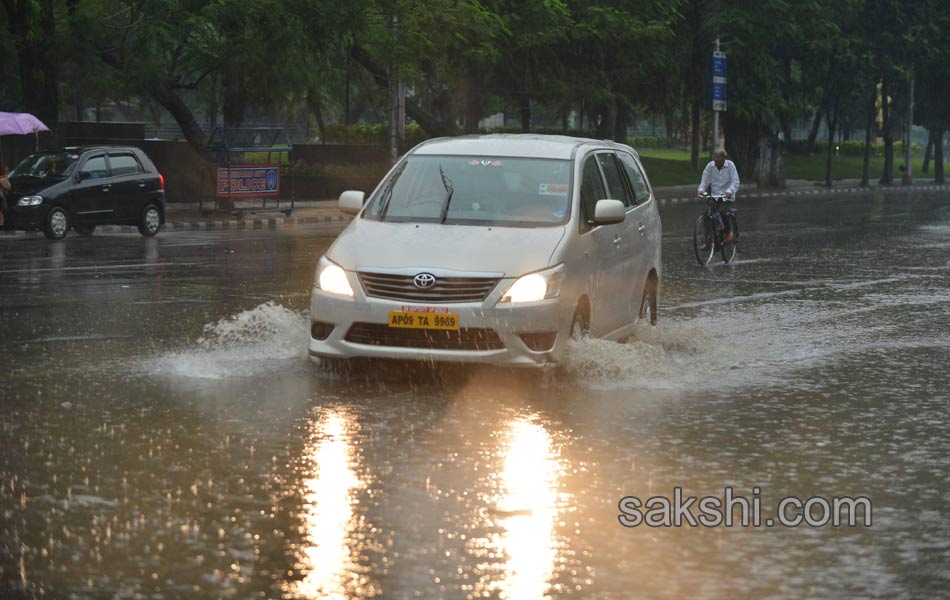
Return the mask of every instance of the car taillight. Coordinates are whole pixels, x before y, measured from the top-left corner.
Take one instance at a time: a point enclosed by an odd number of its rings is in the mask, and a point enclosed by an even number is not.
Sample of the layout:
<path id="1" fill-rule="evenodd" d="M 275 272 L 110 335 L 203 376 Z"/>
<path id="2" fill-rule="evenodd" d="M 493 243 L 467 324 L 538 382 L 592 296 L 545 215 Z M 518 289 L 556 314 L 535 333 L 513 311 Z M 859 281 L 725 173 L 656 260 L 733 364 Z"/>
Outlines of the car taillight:
<path id="1" fill-rule="evenodd" d="M 159 177 L 160 189 L 165 192 L 165 181 L 164 176 L 160 173 L 159 172 Z"/>

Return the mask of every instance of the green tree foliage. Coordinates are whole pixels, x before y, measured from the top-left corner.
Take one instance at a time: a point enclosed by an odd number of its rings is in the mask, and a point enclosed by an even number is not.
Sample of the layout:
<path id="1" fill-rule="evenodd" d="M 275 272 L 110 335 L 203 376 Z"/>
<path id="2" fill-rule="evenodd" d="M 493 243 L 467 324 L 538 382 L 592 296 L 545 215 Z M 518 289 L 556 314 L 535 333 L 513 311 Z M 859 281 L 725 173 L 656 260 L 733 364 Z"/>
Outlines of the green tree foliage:
<path id="1" fill-rule="evenodd" d="M 172 115 L 191 144 L 200 148 L 216 122 L 239 126 L 254 118 L 287 123 L 314 118 L 324 140 L 332 122 L 387 124 L 393 76 L 407 84 L 407 115 L 429 136 L 478 131 L 479 120 L 498 111 L 517 116 L 523 131 L 573 127 L 599 137 L 626 140 L 628 130 L 642 114 L 665 120 L 668 135 L 681 133 L 692 122 L 694 158 L 699 163 L 700 137 L 708 111 L 700 111 L 706 62 L 716 35 L 729 58 L 728 112 L 723 115 L 727 148 L 746 177 L 778 185 L 784 180 L 781 137 L 789 144 L 797 124 L 808 122 L 838 130 L 868 129 L 877 84 L 887 87 L 882 133 L 887 156 L 882 182 L 892 180 L 894 137 L 904 117 L 910 73 L 916 74 L 920 122 L 942 137 L 948 121 L 945 105 L 949 39 L 946 11 L 940 0 L 840 0 L 836 2 L 771 0 L 2 0 L 0 50 L 12 59 L 0 63 L 0 71 L 11 83 L 0 90 L 0 108 L 33 110 L 55 123 L 61 109 L 82 117 L 88 108 L 110 104 L 129 119 L 157 109 Z M 806 144 L 814 150 L 814 132 Z"/>

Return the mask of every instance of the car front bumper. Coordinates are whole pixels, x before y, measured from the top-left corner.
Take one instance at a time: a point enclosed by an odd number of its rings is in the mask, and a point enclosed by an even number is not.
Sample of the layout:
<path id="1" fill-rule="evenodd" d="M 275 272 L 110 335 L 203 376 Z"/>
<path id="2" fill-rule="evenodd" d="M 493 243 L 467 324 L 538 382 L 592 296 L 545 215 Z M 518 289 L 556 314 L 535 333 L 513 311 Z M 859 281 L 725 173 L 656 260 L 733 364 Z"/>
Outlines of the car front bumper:
<path id="1" fill-rule="evenodd" d="M 355 358 L 360 357 L 462 363 L 478 363 L 505 366 L 540 368 L 558 359 L 567 344 L 574 308 L 563 305 L 557 298 L 536 302 L 512 305 L 498 302 L 500 296 L 514 280 L 506 279 L 501 281 L 493 292 L 482 302 L 432 304 L 367 297 L 357 287 L 353 298 L 326 293 L 319 289 L 311 289 L 311 323 L 333 324 L 333 329 L 325 339 L 310 339 L 309 352 L 311 357 Z M 460 331 L 456 334 L 429 330 L 408 330 L 389 327 L 389 312 L 403 310 L 406 305 L 436 307 L 458 315 Z M 532 350 L 522 335 L 553 339 L 553 345 L 544 349 Z"/>
<path id="2" fill-rule="evenodd" d="M 42 229 L 45 224 L 46 218 L 50 209 L 49 205 L 43 204 L 32 206 L 16 206 L 14 203 L 10 202 L 7 209 L 3 211 L 4 217 L 3 230 L 31 230 Z"/>

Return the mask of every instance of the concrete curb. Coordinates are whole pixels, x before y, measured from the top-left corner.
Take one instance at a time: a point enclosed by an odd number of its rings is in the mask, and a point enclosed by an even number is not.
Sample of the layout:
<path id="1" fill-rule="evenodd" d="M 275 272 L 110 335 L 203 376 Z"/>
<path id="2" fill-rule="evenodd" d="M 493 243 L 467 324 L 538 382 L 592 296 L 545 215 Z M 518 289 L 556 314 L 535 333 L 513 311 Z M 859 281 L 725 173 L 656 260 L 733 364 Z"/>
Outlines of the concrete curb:
<path id="1" fill-rule="evenodd" d="M 345 215 L 318 215 L 320 216 L 245 219 L 192 221 L 169 221 L 164 224 L 163 229 L 176 231 L 185 230 L 250 230 L 273 229 L 303 224 L 326 223 L 336 222 L 340 223 L 350 221 L 352 217 Z M 849 193 L 865 193 L 877 191 L 895 192 L 926 191 L 950 191 L 950 184 L 938 185 L 881 186 L 861 187 L 823 188 L 769 192 L 750 192 L 741 194 L 741 199 L 749 199 L 779 197 L 792 197 L 810 195 L 823 195 Z M 685 197 L 657 197 L 658 206 L 667 206 L 697 202 L 695 195 Z M 97 231 L 111 233 L 124 232 L 138 232 L 135 226 L 122 226 L 108 225 L 97 227 Z M 0 231 L 0 237 L 42 237 L 42 233 L 35 231 Z"/>
<path id="2" fill-rule="evenodd" d="M 771 192 L 758 192 L 742 193 L 739 199 L 762 198 L 798 196 L 809 195 L 824 195 L 844 193 L 865 193 L 877 191 L 895 192 L 924 191 L 950 191 L 950 184 L 942 185 L 919 185 L 897 186 L 850 187 L 842 188 L 825 188 Z M 660 206 L 668 206 L 678 204 L 697 202 L 697 197 L 693 196 L 683 197 L 659 198 L 657 200 Z"/>
<path id="3" fill-rule="evenodd" d="M 325 215 L 321 216 L 276 218 L 265 218 L 230 220 L 192 221 L 166 221 L 161 231 L 178 231 L 189 230 L 193 231 L 224 230 L 252 230 L 273 229 L 303 224 L 342 222 L 348 222 L 352 218 L 344 215 Z M 133 226 L 105 225 L 96 227 L 96 232 L 111 233 L 138 233 L 137 227 Z M 0 232 L 0 237 L 44 237 L 41 231 L 17 231 Z"/>

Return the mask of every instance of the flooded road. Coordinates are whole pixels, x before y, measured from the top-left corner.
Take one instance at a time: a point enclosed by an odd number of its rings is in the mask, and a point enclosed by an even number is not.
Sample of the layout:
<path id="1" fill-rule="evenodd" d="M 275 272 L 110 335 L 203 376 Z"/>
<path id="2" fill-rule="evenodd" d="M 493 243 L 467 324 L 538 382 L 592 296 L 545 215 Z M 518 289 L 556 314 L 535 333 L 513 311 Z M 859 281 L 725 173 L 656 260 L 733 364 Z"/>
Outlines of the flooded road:
<path id="1" fill-rule="evenodd" d="M 735 265 L 696 266 L 689 243 L 697 206 L 663 207 L 664 272 L 658 328 L 645 327 L 626 345 L 590 340 L 575 345 L 561 370 L 547 378 L 489 369 L 430 371 L 396 365 L 346 378 L 323 374 L 307 360 L 308 295 L 316 260 L 339 230 L 322 224 L 274 231 L 164 232 L 155 240 L 117 233 L 63 240 L 0 238 L 0 407 L 0 597 L 237 598 L 511 598 L 938 597 L 950 589 L 950 238 L 950 199 L 944 194 L 895 192 L 749 200 L 740 204 L 741 252 Z M 868 497 L 874 506 L 871 526 L 677 527 L 620 526 L 618 503 L 624 496 L 674 498 L 674 487 L 691 496 L 759 496 L 764 521 L 784 498 Z"/>

